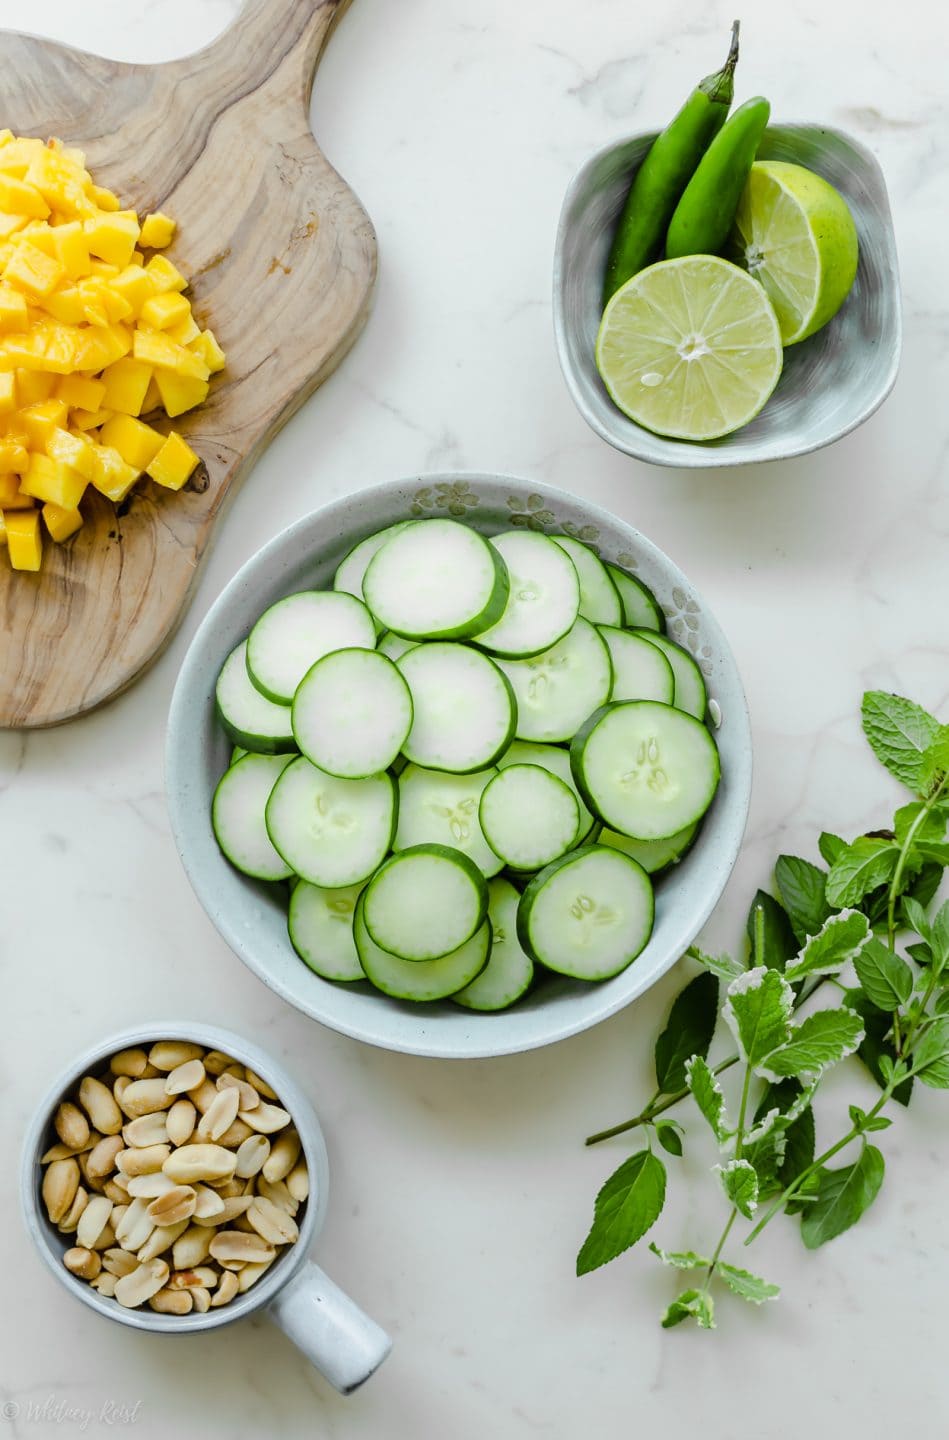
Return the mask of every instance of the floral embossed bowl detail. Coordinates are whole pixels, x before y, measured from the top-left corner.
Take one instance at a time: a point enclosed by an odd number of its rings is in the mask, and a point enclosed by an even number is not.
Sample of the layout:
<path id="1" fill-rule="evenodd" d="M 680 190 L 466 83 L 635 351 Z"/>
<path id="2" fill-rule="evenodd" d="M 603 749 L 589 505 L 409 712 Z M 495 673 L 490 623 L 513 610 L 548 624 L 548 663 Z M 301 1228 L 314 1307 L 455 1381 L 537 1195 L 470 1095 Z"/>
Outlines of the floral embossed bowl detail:
<path id="1" fill-rule="evenodd" d="M 597 371 L 594 352 L 601 314 L 602 279 L 612 234 L 632 176 L 656 136 L 650 132 L 606 147 L 583 164 L 568 188 L 559 222 L 553 276 L 554 329 L 560 362 L 571 396 L 589 426 L 616 448 L 649 463 L 688 468 L 720 467 L 795 457 L 832 443 L 862 424 L 887 397 L 895 381 L 901 352 L 901 308 L 895 239 L 884 177 L 873 153 L 843 132 L 827 127 L 794 124 L 769 127 L 758 153 L 761 159 L 789 161 L 819 172 L 841 192 L 852 212 L 858 231 L 861 258 L 853 288 L 839 313 L 810 339 L 785 349 L 783 372 L 771 400 L 750 424 L 721 440 L 699 443 L 663 438 L 637 425 L 613 404 Z"/>
<path id="2" fill-rule="evenodd" d="M 183 662 L 170 711 L 165 779 L 173 833 L 187 874 L 208 915 L 234 952 L 273 990 L 308 1015 L 348 1035 L 397 1051 L 450 1058 L 493 1056 L 535 1048 L 580 1032 L 629 1004 L 672 966 L 701 928 L 722 892 L 740 848 L 750 796 L 752 759 L 749 718 L 738 671 L 723 634 L 705 603 L 671 560 L 623 520 L 563 492 L 500 475 L 439 475 L 396 481 L 341 499 L 290 527 L 251 558 L 226 587 L 202 623 Z M 694 848 L 656 886 L 656 924 L 649 943 L 632 965 L 612 979 L 595 985 L 549 976 L 513 1008 L 496 1014 L 476 1015 L 446 1001 L 420 1006 L 397 1002 L 361 983 L 339 985 L 320 979 L 296 956 L 287 936 L 285 892 L 279 887 L 251 881 L 231 868 L 217 847 L 210 825 L 210 801 L 231 749 L 215 718 L 214 687 L 221 664 L 268 604 L 298 589 L 330 586 L 336 566 L 353 545 L 372 532 L 402 519 L 452 515 L 488 535 L 512 526 L 567 534 L 597 547 L 603 557 L 635 572 L 656 594 L 668 617 L 670 633 L 693 653 L 706 677 L 722 765 L 722 782 Z"/>

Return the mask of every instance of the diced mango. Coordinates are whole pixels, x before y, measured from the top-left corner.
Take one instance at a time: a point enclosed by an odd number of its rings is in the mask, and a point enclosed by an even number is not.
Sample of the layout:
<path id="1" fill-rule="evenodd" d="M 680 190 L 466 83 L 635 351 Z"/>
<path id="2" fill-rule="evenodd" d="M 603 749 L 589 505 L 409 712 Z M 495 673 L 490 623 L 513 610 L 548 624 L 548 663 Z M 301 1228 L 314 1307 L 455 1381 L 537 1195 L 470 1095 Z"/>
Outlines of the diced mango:
<path id="1" fill-rule="evenodd" d="M 26 218 L 21 215 L 0 212 L 0 239 L 5 239 L 17 232 L 22 230 L 27 223 Z"/>
<path id="2" fill-rule="evenodd" d="M 78 508 L 70 510 L 48 502 L 42 508 L 42 515 L 47 529 L 54 542 L 62 543 L 81 528 L 83 522 L 83 518 Z"/>
<path id="3" fill-rule="evenodd" d="M 17 402 L 16 381 L 14 371 L 0 372 L 0 416 L 7 416 L 16 409 Z"/>
<path id="4" fill-rule="evenodd" d="M 50 502 L 66 509 L 74 509 L 78 507 L 87 484 L 85 478 L 65 465 L 40 453 L 33 453 L 30 458 L 29 469 L 20 482 L 20 493 L 44 502 Z"/>
<path id="5" fill-rule="evenodd" d="M 170 290 L 181 291 L 187 288 L 187 280 L 164 255 L 154 255 L 146 264 L 145 271 L 153 281 L 157 292 L 162 293 Z"/>
<path id="6" fill-rule="evenodd" d="M 52 432 L 66 423 L 68 408 L 62 400 L 50 399 L 19 411 L 18 423 L 28 438 L 31 449 L 45 451 Z"/>
<path id="7" fill-rule="evenodd" d="M 84 296 L 78 286 L 73 285 L 59 289 L 42 299 L 42 306 L 51 316 L 62 324 L 78 326 L 86 320 Z"/>
<path id="8" fill-rule="evenodd" d="M 28 312 L 26 299 L 22 293 L 7 286 L 0 285 L 0 331 L 24 331 L 28 324 Z"/>
<path id="9" fill-rule="evenodd" d="M 192 352 L 199 355 L 207 366 L 211 374 L 217 373 L 225 367 L 226 357 L 221 347 L 213 333 L 210 329 L 205 329 L 189 346 Z"/>
<path id="10" fill-rule="evenodd" d="M 209 388 L 208 381 L 180 375 L 175 372 L 161 369 L 155 371 L 155 378 L 161 398 L 161 402 L 170 417 L 174 417 L 199 405 L 206 399 Z"/>
<path id="11" fill-rule="evenodd" d="M 18 401 L 21 406 L 28 406 L 49 398 L 58 382 L 54 375 L 31 370 L 14 370 Z"/>
<path id="12" fill-rule="evenodd" d="M 141 414 L 152 371 L 151 367 L 143 362 L 129 358 L 124 358 L 107 367 L 102 373 L 104 392 L 101 402 L 103 408 L 131 415 Z"/>
<path id="13" fill-rule="evenodd" d="M 78 431 L 85 432 L 97 429 L 111 419 L 114 411 L 104 408 L 97 411 L 91 412 L 81 409 L 72 410 L 70 418 L 72 427 Z"/>
<path id="14" fill-rule="evenodd" d="M 52 433 L 47 441 L 46 452 L 50 458 L 68 466 L 79 474 L 88 482 L 92 481 L 96 472 L 94 444 L 82 433 L 73 433 L 57 427 Z"/>
<path id="15" fill-rule="evenodd" d="M 189 309 L 187 316 L 177 324 L 168 328 L 166 332 L 176 343 L 190 348 L 193 341 L 200 337 L 200 330 Z M 202 359 L 206 358 L 202 355 Z"/>
<path id="16" fill-rule="evenodd" d="M 133 315 L 138 316 L 144 303 L 151 297 L 156 294 L 155 283 L 142 267 L 135 265 L 134 261 L 109 282 L 109 290 L 125 299 L 130 306 Z"/>
<path id="17" fill-rule="evenodd" d="M 98 373 L 127 354 L 132 347 L 132 334 L 124 325 L 118 325 L 92 327 L 80 332 L 80 345 L 74 361 L 74 369 Z"/>
<path id="18" fill-rule="evenodd" d="M 118 505 L 123 501 L 139 478 L 139 472 L 125 461 L 118 451 L 106 446 L 96 446 L 96 473 L 92 482 L 95 489 Z"/>
<path id="19" fill-rule="evenodd" d="M 119 199 L 110 190 L 93 184 L 90 189 L 91 198 L 99 210 L 110 212 L 118 212 L 121 207 Z"/>
<path id="20" fill-rule="evenodd" d="M 4 517 L 10 564 L 14 569 L 28 571 L 39 571 L 42 559 L 42 543 L 40 531 L 40 516 L 36 510 L 7 513 Z"/>
<path id="21" fill-rule="evenodd" d="M 141 412 L 146 414 L 161 407 L 162 402 L 161 394 L 153 372 L 152 374 L 144 398 Z"/>
<path id="22" fill-rule="evenodd" d="M 89 272 L 90 257 L 88 245 L 82 224 L 77 220 L 51 229 L 56 255 L 70 279 L 75 280 Z"/>
<path id="23" fill-rule="evenodd" d="M 133 357 L 162 370 L 169 370 L 179 375 L 207 381 L 210 372 L 201 358 L 173 341 L 161 331 L 136 328 L 133 339 Z"/>
<path id="24" fill-rule="evenodd" d="M 4 266 L 3 277 L 6 283 L 39 296 L 47 296 L 65 275 L 64 268 L 58 260 L 46 255 L 33 244 L 24 241 Z"/>
<path id="25" fill-rule="evenodd" d="M 146 301 L 141 308 L 140 317 L 142 323 L 156 330 L 167 330 L 190 317 L 191 312 L 190 303 L 180 292 L 167 291 L 158 294 Z"/>
<path id="26" fill-rule="evenodd" d="M 122 269 L 128 265 L 138 240 L 140 228 L 135 212 L 116 212 L 85 221 L 85 235 L 91 254 Z"/>
<path id="27" fill-rule="evenodd" d="M 55 384 L 54 394 L 71 408 L 80 408 L 91 411 L 98 409 L 103 403 L 107 388 L 104 379 L 94 379 L 77 373 L 60 378 Z"/>
<path id="28" fill-rule="evenodd" d="M 21 494 L 19 473 L 0 473 L 0 507 L 7 509 L 32 508 L 33 500 L 29 497 Z M 4 445 L 0 444 L 0 452 L 4 450 Z"/>
<path id="29" fill-rule="evenodd" d="M 177 432 L 172 431 L 146 469 L 149 476 L 159 484 L 169 489 L 177 491 L 185 484 L 199 462 L 199 458 Z"/>
<path id="30" fill-rule="evenodd" d="M 117 415 L 101 428 L 100 437 L 101 444 L 114 448 L 124 460 L 138 471 L 144 470 L 163 446 L 164 436 L 139 420 L 127 415 Z"/>
<path id="31" fill-rule="evenodd" d="M 143 248 L 162 249 L 168 246 L 174 237 L 177 226 L 174 220 L 161 212 L 156 212 L 146 216 L 142 224 L 139 242 Z"/>
<path id="32" fill-rule="evenodd" d="M 45 219 L 50 213 L 50 208 L 39 191 L 33 186 L 16 177 L 5 168 L 0 174 L 0 210 L 7 212 L 14 212 L 24 216 Z M 28 167 L 24 167 L 24 175 Z"/>

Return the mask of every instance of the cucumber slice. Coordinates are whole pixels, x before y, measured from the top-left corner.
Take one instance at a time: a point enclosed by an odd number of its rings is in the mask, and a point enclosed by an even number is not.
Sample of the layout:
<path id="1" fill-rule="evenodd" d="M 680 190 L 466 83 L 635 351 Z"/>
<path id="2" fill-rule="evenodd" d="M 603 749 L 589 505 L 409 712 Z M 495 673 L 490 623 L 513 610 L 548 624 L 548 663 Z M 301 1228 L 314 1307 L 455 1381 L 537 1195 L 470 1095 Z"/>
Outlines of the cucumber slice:
<path id="1" fill-rule="evenodd" d="M 324 889 L 299 880 L 291 893 L 288 915 L 288 933 L 295 950 L 308 967 L 324 979 L 343 982 L 349 982 L 365 978 L 353 938 L 353 920 L 356 904 L 363 887 L 358 885 L 337 889 Z"/>
<path id="2" fill-rule="evenodd" d="M 620 596 L 623 614 L 622 624 L 628 628 L 642 628 L 665 632 L 665 618 L 653 592 L 641 581 L 616 565 L 606 563 L 606 569 Z"/>
<path id="3" fill-rule="evenodd" d="M 612 671 L 608 647 L 594 626 L 585 619 L 579 618 L 563 639 L 542 654 L 526 660 L 514 661 L 498 659 L 497 663 L 512 685 L 517 703 L 516 734 L 519 739 L 548 742 L 569 741 L 589 714 L 609 700 L 612 686 Z"/>
<path id="4" fill-rule="evenodd" d="M 717 747 L 705 726 L 679 709 L 649 701 L 613 703 L 594 713 L 578 733 L 571 747 L 571 763 L 576 782 L 590 807 L 609 828 L 644 841 L 670 837 L 701 818 L 711 803 L 719 783 L 720 765 Z"/>
<path id="5" fill-rule="evenodd" d="M 265 810 L 272 791 L 282 773 L 293 761 L 293 756 L 248 754 L 227 770 L 216 787 L 212 803 L 212 826 L 218 845 L 229 862 L 243 873 L 261 880 L 276 881 L 288 878 L 294 871 L 274 847 L 269 837 L 265 821 Z"/>
<path id="6" fill-rule="evenodd" d="M 424 767 L 461 773 L 480 770 L 492 765 L 513 738 L 516 720 L 516 705 L 511 687 L 498 665 L 476 649 L 449 641 L 416 645 L 396 662 L 411 691 L 414 715 L 412 726 L 402 752 L 413 762 Z"/>
<path id="7" fill-rule="evenodd" d="M 603 827 L 598 838 L 598 843 L 620 850 L 637 860 L 649 874 L 656 874 L 679 861 L 691 846 L 698 831 L 698 823 L 693 823 L 670 837 L 652 841 L 640 841 Z"/>
<path id="8" fill-rule="evenodd" d="M 533 963 L 517 940 L 517 912 L 520 894 L 510 882 L 498 877 L 489 883 L 488 919 L 492 934 L 490 957 L 484 970 L 467 986 L 451 997 L 456 1003 L 474 1011 L 493 1012 L 507 1008 L 524 994 L 532 982 L 534 971 Z"/>
<path id="9" fill-rule="evenodd" d="M 408 765 L 399 777 L 399 818 L 393 849 L 397 852 L 422 844 L 433 843 L 455 848 L 468 855 L 486 877 L 497 874 L 504 864 L 485 839 L 479 819 L 479 803 L 485 787 L 498 772 L 493 767 L 481 771 L 460 775 Z"/>
<path id="10" fill-rule="evenodd" d="M 217 681 L 215 695 L 218 718 L 228 736 L 240 749 L 261 753 L 279 753 L 296 751 L 289 707 L 266 698 L 251 684 L 246 665 L 247 641 L 243 641 L 233 650 L 224 663 Z"/>
<path id="11" fill-rule="evenodd" d="M 458 850 L 435 844 L 414 846 L 387 859 L 368 884 L 363 899 L 365 924 L 375 943 L 390 954 L 412 962 L 434 960 L 462 946 L 483 924 L 487 909 L 487 884 L 479 869 L 469 857 Z"/>
<path id="12" fill-rule="evenodd" d="M 467 986 L 485 968 L 491 948 L 491 926 L 486 919 L 471 938 L 451 953 L 428 961 L 410 961 L 387 952 L 375 943 L 366 925 L 363 894 L 358 901 L 354 922 L 354 938 L 361 963 L 367 977 L 377 989 L 392 997 L 415 1002 L 429 1002 L 449 997 Z"/>
<path id="13" fill-rule="evenodd" d="M 231 765 L 236 764 L 238 760 L 242 758 L 250 752 L 238 745 L 234 745 L 232 749 L 228 764 Z"/>
<path id="14" fill-rule="evenodd" d="M 329 774 L 344 778 L 361 778 L 383 772 L 395 760 L 411 728 L 413 715 L 412 701 L 408 686 L 394 662 L 373 650 L 341 649 L 324 656 L 309 670 L 296 691 L 292 707 L 293 730 L 299 750 L 312 763 Z"/>
<path id="15" fill-rule="evenodd" d="M 414 522 L 402 521 L 366 537 L 351 549 L 337 568 L 333 584 L 334 591 L 348 593 L 363 601 L 363 583 L 366 571 L 375 554 L 396 534 Z"/>
<path id="16" fill-rule="evenodd" d="M 413 523 L 389 539 L 370 562 L 363 583 L 364 596 L 373 615 L 386 628 L 409 639 L 442 639 L 463 638 L 481 633 L 501 618 L 508 600 L 509 582 L 506 566 L 495 548 L 479 533 L 454 521 L 437 519 Z"/>
<path id="17" fill-rule="evenodd" d="M 494 537 L 489 541 L 503 558 L 510 576 L 510 593 L 504 613 L 496 624 L 476 637 L 476 643 L 497 654 L 512 658 L 522 658 L 540 653 L 550 648 L 571 629 L 579 614 L 580 592 L 576 570 L 568 555 L 547 536 L 534 531 L 507 531 Z"/>
<path id="18" fill-rule="evenodd" d="M 642 951 L 651 934 L 654 915 L 653 889 L 647 873 L 631 857 L 608 847 L 593 844 L 574 851 L 552 863 L 531 880 L 520 899 L 518 910 L 518 935 L 521 945 L 534 959 L 557 973 L 588 981 L 606 979 L 620 972 Z"/>
<path id="19" fill-rule="evenodd" d="M 573 777 L 569 750 L 553 745 L 515 740 L 497 762 L 499 770 L 514 764 L 525 764 L 541 766 L 561 780 L 573 790 L 579 806 L 580 826 L 577 843 L 585 843 L 597 822 L 587 807 Z"/>
<path id="20" fill-rule="evenodd" d="M 342 779 L 327 774 L 302 757 L 294 760 L 280 776 L 266 807 L 266 826 L 273 844 L 294 872 L 312 884 L 334 890 L 366 880 L 381 864 L 391 845 L 397 814 L 397 790 L 395 780 L 388 773 L 363 779 Z"/>
<path id="21" fill-rule="evenodd" d="M 395 661 L 412 648 L 419 642 L 412 640 L 408 640 L 389 631 L 385 631 L 379 637 L 376 646 L 377 650 L 391 660 Z"/>
<path id="22" fill-rule="evenodd" d="M 305 591 L 287 597 L 268 608 L 255 624 L 248 639 L 246 658 L 248 673 L 254 686 L 268 699 L 288 705 L 305 674 L 322 656 L 339 649 L 353 647 L 374 649 L 376 628 L 364 603 L 345 593 Z"/>
<path id="23" fill-rule="evenodd" d="M 580 824 L 579 806 L 573 790 L 547 769 L 536 765 L 515 764 L 504 768 L 487 784 L 481 797 L 479 815 L 482 829 L 489 845 L 509 866 L 522 871 L 538 870 L 576 845 Z"/>
<path id="24" fill-rule="evenodd" d="M 604 564 L 592 548 L 568 536 L 550 536 L 552 540 L 569 556 L 578 574 L 580 589 L 579 615 L 592 623 L 614 625 L 622 625 L 622 606 L 619 594 Z"/>
<path id="25" fill-rule="evenodd" d="M 597 626 L 598 631 L 608 647 L 613 671 L 613 683 L 611 699 L 615 701 L 645 699 L 673 705 L 675 686 L 672 667 L 661 650 L 639 635 L 612 626 Z"/>
<path id="26" fill-rule="evenodd" d="M 704 679 L 697 663 L 687 651 L 666 636 L 646 629 L 635 632 L 662 652 L 672 668 L 675 684 L 674 706 L 701 721 L 705 718 L 707 703 L 707 693 Z"/>

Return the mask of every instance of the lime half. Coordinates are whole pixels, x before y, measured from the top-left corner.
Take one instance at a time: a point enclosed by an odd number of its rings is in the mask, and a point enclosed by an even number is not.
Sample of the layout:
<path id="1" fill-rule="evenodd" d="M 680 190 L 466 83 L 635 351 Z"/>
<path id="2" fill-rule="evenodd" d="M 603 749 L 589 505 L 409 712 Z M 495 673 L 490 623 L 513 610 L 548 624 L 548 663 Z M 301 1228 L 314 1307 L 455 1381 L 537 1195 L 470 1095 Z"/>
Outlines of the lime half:
<path id="1" fill-rule="evenodd" d="M 805 167 L 785 162 L 767 161 L 754 163 L 739 205 L 726 253 L 763 284 L 775 308 L 785 346 L 796 343 L 815 333 L 838 311 L 853 284 L 858 262 L 858 239 L 852 215 L 844 199 L 825 179 Z"/>
<path id="2" fill-rule="evenodd" d="M 755 417 L 772 394 L 782 369 L 781 337 L 774 310 L 762 287 L 741 269 L 717 257 L 700 255 L 659 262 L 638 273 L 616 292 L 604 312 L 596 343 L 596 366 L 613 401 L 634 421 L 660 435 L 694 441 L 714 440 L 735 431 Z"/>

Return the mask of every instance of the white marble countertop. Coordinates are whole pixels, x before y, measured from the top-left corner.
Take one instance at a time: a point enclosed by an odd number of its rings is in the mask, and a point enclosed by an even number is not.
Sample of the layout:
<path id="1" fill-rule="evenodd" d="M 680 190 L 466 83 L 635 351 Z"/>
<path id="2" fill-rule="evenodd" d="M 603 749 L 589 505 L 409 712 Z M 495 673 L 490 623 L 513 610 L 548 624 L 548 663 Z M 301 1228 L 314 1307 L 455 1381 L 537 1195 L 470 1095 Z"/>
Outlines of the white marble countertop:
<path id="1" fill-rule="evenodd" d="M 0 736 L 3 1007 L 0 1220 L 0 1438 L 101 1430 L 129 1407 L 137 1436 L 328 1436 L 367 1440 L 515 1440 L 606 1432 L 795 1440 L 801 1434 L 942 1434 L 949 1422 L 945 1353 L 946 1235 L 942 1096 L 927 1092 L 880 1142 L 891 1167 L 883 1192 L 859 1229 L 810 1255 L 789 1223 L 772 1226 L 757 1260 L 786 1296 L 764 1312 L 724 1300 L 716 1336 L 656 1324 L 673 1281 L 642 1253 L 578 1282 L 572 1270 L 598 1185 L 629 1151 L 623 1142 L 584 1152 L 583 1135 L 626 1114 L 648 1091 L 651 1043 L 678 978 L 590 1034 L 516 1059 L 454 1065 L 376 1051 L 320 1028 L 275 998 L 231 956 L 192 895 L 171 843 L 162 790 L 163 727 L 176 671 L 198 621 L 237 565 L 291 520 L 357 486 L 438 467 L 499 469 L 565 486 L 618 511 L 674 556 L 718 612 L 743 671 L 755 727 L 756 783 L 745 851 L 705 940 L 719 949 L 737 943 L 749 897 L 783 847 L 808 852 L 820 827 L 851 832 L 889 816 L 895 789 L 861 742 L 857 712 L 864 687 L 898 688 L 947 715 L 947 361 L 945 19 L 922 0 L 886 13 L 851 0 L 745 4 L 740 93 L 767 92 L 776 118 L 822 120 L 850 129 L 880 156 L 891 192 L 904 279 L 906 344 L 897 390 L 864 429 L 801 462 L 719 473 L 653 471 L 613 452 L 587 429 L 569 402 L 553 349 L 549 288 L 554 231 L 565 184 L 589 151 L 622 133 L 663 122 L 693 81 L 718 65 L 732 15 L 731 3 L 540 0 L 355 0 L 326 53 L 314 90 L 313 129 L 375 220 L 382 267 L 374 314 L 356 350 L 271 446 L 225 519 L 187 620 L 163 660 L 121 701 L 55 732 Z M 334 1183 L 319 1259 L 396 1337 L 392 1358 L 364 1391 L 344 1402 L 262 1318 L 203 1337 L 165 1340 L 108 1326 L 74 1303 L 41 1267 L 20 1226 L 13 1167 L 23 1127 L 42 1090 L 73 1053 L 113 1029 L 164 1013 L 209 1019 L 251 1034 L 290 1066 L 318 1106 L 330 1149 Z M 0 0 L 0 25 L 35 30 L 124 59 L 166 59 L 209 41 L 236 11 L 236 0 Z M 688 1208 L 683 1188 L 657 1239 L 700 1241 L 720 1219 Z"/>

